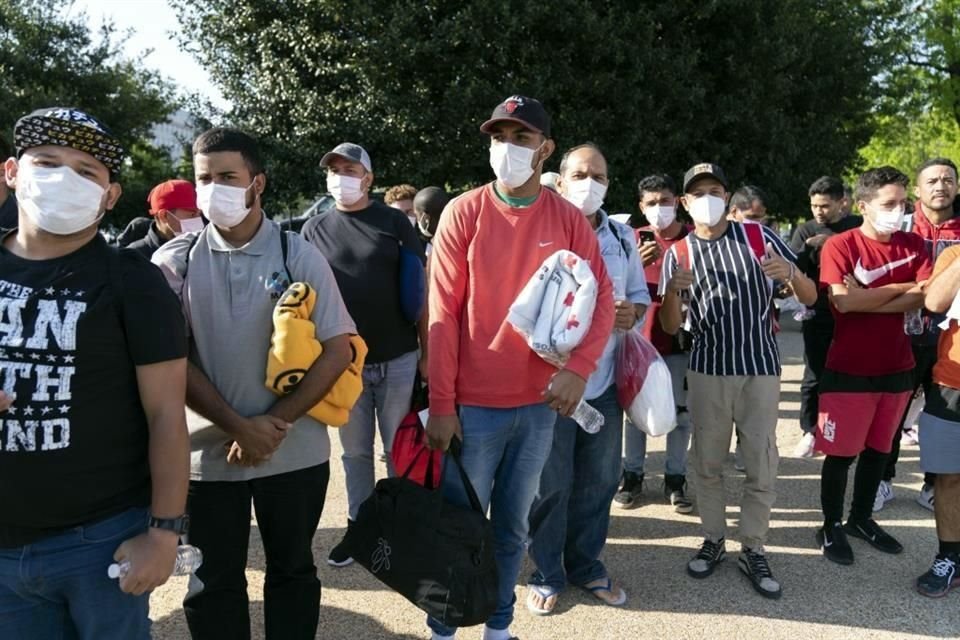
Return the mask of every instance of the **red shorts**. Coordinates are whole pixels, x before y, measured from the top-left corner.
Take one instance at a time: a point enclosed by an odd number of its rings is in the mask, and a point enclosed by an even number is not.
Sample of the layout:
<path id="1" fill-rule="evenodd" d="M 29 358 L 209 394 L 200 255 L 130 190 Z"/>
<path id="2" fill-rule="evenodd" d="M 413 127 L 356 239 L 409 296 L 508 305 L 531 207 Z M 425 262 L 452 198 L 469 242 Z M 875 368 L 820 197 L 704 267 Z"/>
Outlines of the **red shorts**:
<path id="1" fill-rule="evenodd" d="M 890 453 L 894 435 L 902 419 L 911 395 L 911 391 L 891 392 L 838 391 L 829 391 L 820 393 L 818 422 L 815 449 L 827 455 L 846 457 L 857 456 L 867 447 L 882 453 Z"/>

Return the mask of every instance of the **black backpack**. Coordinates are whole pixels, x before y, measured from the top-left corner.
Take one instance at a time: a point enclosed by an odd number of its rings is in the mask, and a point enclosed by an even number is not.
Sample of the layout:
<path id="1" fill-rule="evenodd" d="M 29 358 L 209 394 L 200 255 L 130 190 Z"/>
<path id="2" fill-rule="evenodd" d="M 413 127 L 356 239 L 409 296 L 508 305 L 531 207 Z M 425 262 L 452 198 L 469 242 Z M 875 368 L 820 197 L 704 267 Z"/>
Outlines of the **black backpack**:
<path id="1" fill-rule="evenodd" d="M 401 477 L 381 479 L 377 484 L 373 494 L 361 505 L 356 519 L 349 527 L 343 542 L 351 557 L 381 581 L 433 618 L 450 627 L 472 626 L 486 622 L 496 609 L 498 597 L 498 581 L 494 550 L 493 529 L 461 464 L 456 438 L 445 460 L 444 472 L 453 471 L 447 467 L 456 467 L 471 505 L 467 508 L 444 501 L 442 489 L 430 490 L 406 478 L 420 455 L 429 455 L 429 451 L 422 450 Z"/>

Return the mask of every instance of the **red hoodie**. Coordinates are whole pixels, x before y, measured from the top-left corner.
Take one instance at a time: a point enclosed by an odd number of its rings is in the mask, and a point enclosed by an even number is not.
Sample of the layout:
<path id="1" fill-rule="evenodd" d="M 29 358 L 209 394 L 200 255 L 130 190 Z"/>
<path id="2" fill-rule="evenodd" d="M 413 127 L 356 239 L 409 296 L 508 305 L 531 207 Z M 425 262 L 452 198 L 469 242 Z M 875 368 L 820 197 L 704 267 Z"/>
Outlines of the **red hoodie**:
<path id="1" fill-rule="evenodd" d="M 956 215 L 939 225 L 933 225 L 923 212 L 923 204 L 918 200 L 915 204 L 915 210 L 912 218 L 913 222 L 911 231 L 925 239 L 927 248 L 930 253 L 931 262 L 935 263 L 940 254 L 947 248 L 956 244 L 960 243 L 960 215 Z"/>
<path id="2" fill-rule="evenodd" d="M 539 403 L 551 377 L 558 369 L 539 358 L 506 320 L 510 305 L 546 258 L 561 249 L 570 250 L 589 262 L 599 285 L 598 299 L 590 329 L 577 349 L 573 351 L 565 368 L 586 379 L 591 375 L 612 331 L 614 316 L 612 285 L 606 272 L 595 233 L 582 213 L 550 189 L 542 189 L 533 206 L 513 209 L 499 199 L 490 183 L 458 197 L 447 206 L 436 233 L 431 262 L 429 301 L 429 349 L 430 413 L 439 416 L 455 415 L 455 404 L 506 409 Z"/>

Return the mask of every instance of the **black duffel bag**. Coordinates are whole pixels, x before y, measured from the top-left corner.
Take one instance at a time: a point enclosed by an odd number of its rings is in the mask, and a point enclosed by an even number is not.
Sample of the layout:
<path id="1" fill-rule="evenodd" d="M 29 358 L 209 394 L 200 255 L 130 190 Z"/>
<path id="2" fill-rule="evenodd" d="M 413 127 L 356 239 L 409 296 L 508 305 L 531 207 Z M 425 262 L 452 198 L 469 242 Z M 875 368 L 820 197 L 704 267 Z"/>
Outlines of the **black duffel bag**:
<path id="1" fill-rule="evenodd" d="M 371 496 L 360 506 L 356 520 L 350 526 L 343 542 L 352 558 L 384 583 L 430 616 L 449 627 L 473 626 L 486 622 L 496 609 L 498 596 L 498 580 L 494 554 L 494 540 L 492 527 L 462 466 L 459 453 L 459 441 L 454 438 L 443 469 L 456 466 L 471 506 L 467 507 L 452 504 L 443 498 L 442 489 L 430 490 L 406 478 L 417 457 L 402 476 L 380 480 Z M 430 454 L 425 448 L 417 456 Z"/>

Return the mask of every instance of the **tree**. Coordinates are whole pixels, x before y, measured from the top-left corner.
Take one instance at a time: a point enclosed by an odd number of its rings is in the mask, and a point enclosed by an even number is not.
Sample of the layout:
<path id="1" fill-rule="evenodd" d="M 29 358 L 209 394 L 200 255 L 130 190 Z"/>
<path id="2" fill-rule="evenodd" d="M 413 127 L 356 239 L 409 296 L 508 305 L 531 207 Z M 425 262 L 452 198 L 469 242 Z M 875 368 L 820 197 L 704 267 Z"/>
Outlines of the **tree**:
<path id="1" fill-rule="evenodd" d="M 123 41 L 112 24 L 103 24 L 95 41 L 82 14 L 64 17 L 69 0 L 1 0 L 0 5 L 0 103 L 0 135 L 10 142 L 15 119 L 35 109 L 47 106 L 74 106 L 87 111 L 105 123 L 121 140 L 130 153 L 130 159 L 121 177 L 125 193 L 108 221 L 121 225 L 135 215 L 143 215 L 147 192 L 155 183 L 172 177 L 172 163 L 164 161 L 159 152 L 145 142 L 153 125 L 164 121 L 175 107 L 174 89 L 155 72 L 145 69 L 140 61 L 123 59 L 121 52 Z"/>
<path id="2" fill-rule="evenodd" d="M 615 211 L 636 209 L 636 179 L 657 169 L 678 176 L 696 161 L 711 160 L 723 165 L 734 183 L 750 182 L 765 186 L 782 210 L 802 205 L 809 182 L 823 173 L 838 173 L 856 160 L 856 150 L 868 141 L 873 126 L 867 115 L 875 97 L 881 56 L 868 45 L 869 17 L 856 0 L 709 0 L 666 2 L 556 0 L 548 3 L 520 3 L 507 0 L 398 0 L 388 3 L 359 3 L 346 0 L 172 0 L 185 26 L 183 42 L 203 63 L 234 108 L 227 118 L 259 135 L 271 158 L 271 183 L 275 200 L 286 201 L 325 190 L 316 164 L 323 153 L 344 139 L 362 143 L 372 155 L 377 183 L 445 184 L 456 190 L 490 180 L 485 139 L 476 128 L 500 100 L 516 92 L 541 98 L 554 118 L 554 135 L 561 150 L 591 139 L 606 153 L 613 181 L 607 201 Z"/>

